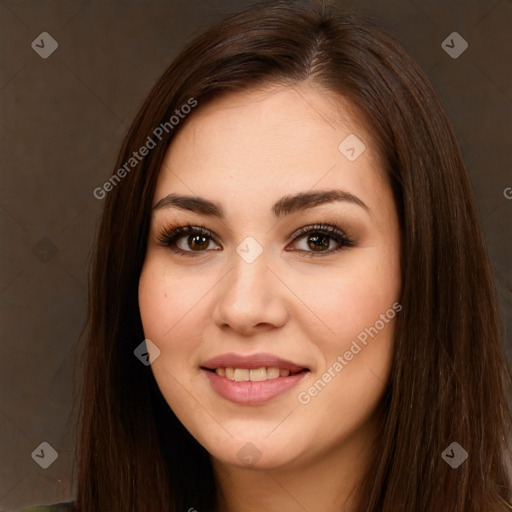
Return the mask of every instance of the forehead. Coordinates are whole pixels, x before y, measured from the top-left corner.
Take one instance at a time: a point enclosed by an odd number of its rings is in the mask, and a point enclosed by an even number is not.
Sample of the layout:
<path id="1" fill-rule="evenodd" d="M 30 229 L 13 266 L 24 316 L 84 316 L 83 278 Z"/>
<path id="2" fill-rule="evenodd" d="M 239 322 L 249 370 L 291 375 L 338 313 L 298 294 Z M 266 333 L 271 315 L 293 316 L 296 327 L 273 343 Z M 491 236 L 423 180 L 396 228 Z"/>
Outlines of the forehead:
<path id="1" fill-rule="evenodd" d="M 233 199 L 245 191 L 252 191 L 259 197 L 310 190 L 317 184 L 320 188 L 342 186 L 350 188 L 355 192 L 371 186 L 379 178 L 380 170 L 372 142 L 350 103 L 344 99 L 304 84 L 292 86 L 277 86 L 226 94 L 201 107 L 189 118 L 168 149 L 159 177 L 154 203 L 171 191 L 207 196 L 222 190 L 222 199 Z M 340 148 L 344 140 L 355 141 L 354 136 L 366 147 L 356 160 L 350 161 Z"/>

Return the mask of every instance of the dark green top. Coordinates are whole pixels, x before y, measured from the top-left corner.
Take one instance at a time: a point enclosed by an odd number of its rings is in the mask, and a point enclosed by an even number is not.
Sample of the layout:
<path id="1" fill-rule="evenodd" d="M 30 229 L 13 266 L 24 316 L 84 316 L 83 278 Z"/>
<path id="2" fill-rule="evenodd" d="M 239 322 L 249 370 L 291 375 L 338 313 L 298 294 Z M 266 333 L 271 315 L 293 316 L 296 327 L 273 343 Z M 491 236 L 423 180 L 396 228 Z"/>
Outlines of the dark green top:
<path id="1" fill-rule="evenodd" d="M 50 505 L 45 505 L 29 507 L 19 511 L 20 512 L 74 512 L 73 502 L 68 502 L 66 503 L 61 503 Z"/>

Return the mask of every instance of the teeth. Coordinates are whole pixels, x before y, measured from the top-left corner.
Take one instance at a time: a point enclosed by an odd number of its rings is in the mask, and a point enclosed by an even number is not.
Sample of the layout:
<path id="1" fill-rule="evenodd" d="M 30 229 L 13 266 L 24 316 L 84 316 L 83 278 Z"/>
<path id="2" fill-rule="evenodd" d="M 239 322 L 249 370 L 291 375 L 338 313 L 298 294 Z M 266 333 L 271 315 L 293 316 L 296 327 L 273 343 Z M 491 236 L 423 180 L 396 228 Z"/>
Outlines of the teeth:
<path id="1" fill-rule="evenodd" d="M 280 372 L 279 368 L 273 367 L 269 368 L 267 368 L 267 379 L 274 379 L 279 377 L 280 376 Z"/>
<path id="2" fill-rule="evenodd" d="M 267 372 L 264 366 L 261 368 L 255 369 L 251 369 L 249 373 L 249 379 L 252 381 L 262 381 L 267 380 Z"/>
<path id="3" fill-rule="evenodd" d="M 237 381 L 249 381 L 249 377 L 250 373 L 248 369 L 238 369 L 238 368 L 234 370 L 234 380 Z"/>
<path id="4" fill-rule="evenodd" d="M 221 377 L 225 377 L 231 380 L 240 382 L 251 381 L 257 382 L 267 380 L 275 379 L 281 377 L 286 377 L 290 375 L 290 371 L 286 369 L 282 369 L 275 367 L 269 367 L 267 368 L 263 367 L 255 369 L 250 369 L 234 368 L 230 367 L 224 368 L 216 368 L 215 373 Z"/>

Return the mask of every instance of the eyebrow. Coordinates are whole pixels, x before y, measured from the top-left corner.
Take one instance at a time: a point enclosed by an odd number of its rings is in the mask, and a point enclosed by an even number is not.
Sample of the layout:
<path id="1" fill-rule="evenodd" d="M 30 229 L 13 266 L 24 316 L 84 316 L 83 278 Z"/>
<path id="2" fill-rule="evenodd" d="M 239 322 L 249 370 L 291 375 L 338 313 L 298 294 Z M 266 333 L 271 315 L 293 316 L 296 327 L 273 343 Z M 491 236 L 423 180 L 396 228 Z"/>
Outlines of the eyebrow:
<path id="1" fill-rule="evenodd" d="M 273 206 L 271 210 L 274 216 L 278 218 L 324 204 L 336 202 L 347 202 L 359 206 L 370 214 L 370 208 L 358 197 L 346 191 L 337 189 L 323 191 L 305 192 L 285 196 L 278 200 Z M 153 207 L 153 211 L 172 207 L 205 215 L 225 219 L 225 214 L 223 208 L 218 202 L 195 196 L 182 195 L 171 193 L 158 201 Z"/>

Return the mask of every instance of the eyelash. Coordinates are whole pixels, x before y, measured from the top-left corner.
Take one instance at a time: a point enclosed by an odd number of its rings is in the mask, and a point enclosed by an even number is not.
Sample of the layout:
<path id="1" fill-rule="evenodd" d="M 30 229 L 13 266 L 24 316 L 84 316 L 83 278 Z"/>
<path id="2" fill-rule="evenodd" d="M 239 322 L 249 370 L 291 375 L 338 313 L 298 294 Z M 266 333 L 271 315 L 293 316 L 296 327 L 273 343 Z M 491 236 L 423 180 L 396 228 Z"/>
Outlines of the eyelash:
<path id="1" fill-rule="evenodd" d="M 293 243 L 310 234 L 321 234 L 326 236 L 338 243 L 338 247 L 324 251 L 312 251 L 298 250 L 308 257 L 315 257 L 333 254 L 345 248 L 353 247 L 355 243 L 336 223 L 332 224 L 317 223 L 315 224 L 301 228 L 292 234 L 291 238 Z M 185 235 L 200 235 L 206 238 L 209 238 L 219 245 L 215 240 L 214 234 L 210 230 L 203 226 L 182 225 L 177 223 L 175 224 L 166 226 L 157 237 L 160 246 L 168 247 L 174 252 L 180 255 L 193 257 L 198 256 L 207 251 L 184 251 L 176 246 L 176 242 Z"/>

